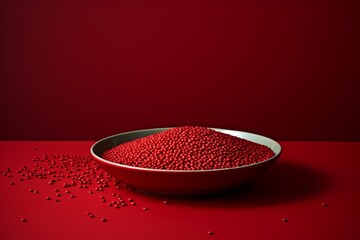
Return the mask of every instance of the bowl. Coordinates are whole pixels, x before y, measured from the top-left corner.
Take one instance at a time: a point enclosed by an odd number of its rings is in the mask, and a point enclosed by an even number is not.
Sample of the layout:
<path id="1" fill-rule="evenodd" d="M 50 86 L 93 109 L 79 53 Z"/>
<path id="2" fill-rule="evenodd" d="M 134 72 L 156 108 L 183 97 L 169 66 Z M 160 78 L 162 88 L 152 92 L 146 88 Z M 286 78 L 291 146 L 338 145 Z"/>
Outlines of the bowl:
<path id="1" fill-rule="evenodd" d="M 167 130 L 168 128 L 154 128 L 122 133 L 104 138 L 93 144 L 90 150 L 91 155 L 98 164 L 106 171 L 117 179 L 138 190 L 153 193 L 177 195 L 193 195 L 206 194 L 230 190 L 256 178 L 267 170 L 274 164 L 281 154 L 281 147 L 279 143 L 267 137 L 252 133 L 239 131 L 215 128 L 210 128 L 216 131 L 231 135 L 264 145 L 270 148 L 276 155 L 264 161 L 254 164 L 230 168 L 206 170 L 171 170 L 153 169 L 130 166 L 112 162 L 102 158 L 102 154 L 107 150 L 126 142 Z"/>

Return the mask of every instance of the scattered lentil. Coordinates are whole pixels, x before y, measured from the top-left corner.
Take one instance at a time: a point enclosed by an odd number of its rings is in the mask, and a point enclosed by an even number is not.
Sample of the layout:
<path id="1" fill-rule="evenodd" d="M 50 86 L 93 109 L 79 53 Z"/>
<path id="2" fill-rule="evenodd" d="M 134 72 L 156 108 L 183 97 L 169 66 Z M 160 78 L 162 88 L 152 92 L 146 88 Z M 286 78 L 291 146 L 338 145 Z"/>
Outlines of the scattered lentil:
<path id="1" fill-rule="evenodd" d="M 51 185 L 57 185 L 58 188 L 54 188 L 55 195 L 53 201 L 58 202 L 62 202 L 57 197 L 63 196 L 58 187 L 64 187 L 67 189 L 63 192 L 68 193 L 70 198 L 75 198 L 75 194 L 70 192 L 70 188 L 77 186 L 81 189 L 85 189 L 94 184 L 94 189 L 97 189 L 105 194 L 100 198 L 105 201 L 105 196 L 108 198 L 109 206 L 116 208 L 127 205 L 120 193 L 104 191 L 113 185 L 114 189 L 119 186 L 120 182 L 100 168 L 90 155 L 86 156 L 82 155 L 59 155 L 45 154 L 42 156 L 37 156 L 32 159 L 34 163 L 33 168 L 24 166 L 14 171 L 17 176 L 19 183 L 33 179 L 40 179 L 45 180 Z M 8 168 L 0 172 L 4 176 L 9 177 L 12 169 Z M 39 194 L 39 191 L 29 187 L 28 191 L 35 194 Z M 48 193 L 43 197 L 47 200 L 52 200 L 50 193 Z M 89 217 L 93 218 L 96 216 L 90 213 Z M 93 190 L 88 190 L 89 194 L 93 194 Z M 10 182 L 11 185 L 15 185 L 15 182 Z M 20 220 L 26 222 L 26 219 Z M 103 221 L 107 221 L 105 217 Z"/>

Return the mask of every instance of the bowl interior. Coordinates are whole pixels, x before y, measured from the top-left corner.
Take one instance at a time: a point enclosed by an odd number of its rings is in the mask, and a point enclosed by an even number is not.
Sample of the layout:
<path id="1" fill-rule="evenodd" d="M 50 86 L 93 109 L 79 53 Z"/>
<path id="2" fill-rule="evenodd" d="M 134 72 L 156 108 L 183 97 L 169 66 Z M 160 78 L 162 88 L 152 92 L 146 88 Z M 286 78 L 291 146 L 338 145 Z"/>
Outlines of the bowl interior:
<path id="1" fill-rule="evenodd" d="M 106 151 L 110 149 L 123 143 L 164 131 L 170 128 L 155 128 L 153 129 L 147 129 L 128 132 L 118 134 L 110 136 L 100 140 L 94 144 L 91 148 L 91 154 L 99 161 L 103 161 L 111 164 L 116 165 L 133 168 L 137 168 L 141 169 L 143 168 L 128 166 L 117 163 L 112 162 L 102 158 L 102 154 Z M 264 145 L 270 148 L 276 155 L 270 159 L 278 157 L 281 152 L 281 147 L 279 143 L 267 137 L 252 133 L 240 131 L 223 129 L 215 128 L 210 129 L 241 138 L 260 144 Z M 175 170 L 160 170 L 163 171 L 177 171 Z M 240 167 L 246 167 L 245 165 Z M 156 170 L 155 168 L 151 170 Z M 143 169 L 146 170 L 150 169 Z M 262 164 L 261 163 L 256 164 Z"/>

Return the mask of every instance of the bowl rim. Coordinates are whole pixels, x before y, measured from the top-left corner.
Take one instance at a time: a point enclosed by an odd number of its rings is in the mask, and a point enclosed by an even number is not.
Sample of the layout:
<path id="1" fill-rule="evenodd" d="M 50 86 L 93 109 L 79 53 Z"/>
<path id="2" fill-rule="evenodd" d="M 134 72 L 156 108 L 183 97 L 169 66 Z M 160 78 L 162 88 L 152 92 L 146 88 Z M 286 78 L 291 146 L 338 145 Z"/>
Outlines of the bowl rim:
<path id="1" fill-rule="evenodd" d="M 92 157 L 104 164 L 111 165 L 115 167 L 119 167 L 124 168 L 131 170 L 145 171 L 150 172 L 173 173 L 193 173 L 214 172 L 234 170 L 248 168 L 263 164 L 271 161 L 278 158 L 282 152 L 282 148 L 280 144 L 276 141 L 268 137 L 262 135 L 244 131 L 233 130 L 229 129 L 217 128 L 207 127 L 205 128 L 211 129 L 217 131 L 228 131 L 239 132 L 252 135 L 263 138 L 272 142 L 279 147 L 279 152 L 277 153 L 272 157 L 263 161 L 251 164 L 229 168 L 210 169 L 200 170 L 174 170 L 162 169 L 146 168 L 131 166 L 113 162 L 105 159 L 95 154 L 94 149 L 96 145 L 103 141 L 123 135 L 139 132 L 142 132 L 152 130 L 161 130 L 160 132 L 176 127 L 164 127 L 162 128 L 155 128 L 135 130 L 112 135 L 101 139 L 97 141 L 91 146 L 90 151 Z M 250 141 L 252 141 L 244 138 L 243 139 Z M 232 136 L 234 135 L 228 134 Z M 227 134 L 229 133 L 224 133 Z"/>

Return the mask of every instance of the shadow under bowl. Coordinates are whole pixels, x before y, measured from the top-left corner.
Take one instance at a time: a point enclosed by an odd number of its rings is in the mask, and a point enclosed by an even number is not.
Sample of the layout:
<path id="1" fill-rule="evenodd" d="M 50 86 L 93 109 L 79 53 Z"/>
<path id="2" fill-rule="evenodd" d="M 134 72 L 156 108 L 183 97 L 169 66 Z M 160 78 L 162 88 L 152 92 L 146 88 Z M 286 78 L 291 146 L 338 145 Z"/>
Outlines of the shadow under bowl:
<path id="1" fill-rule="evenodd" d="M 231 135 L 264 145 L 270 148 L 276 155 L 264 161 L 258 163 L 232 168 L 205 170 L 170 170 L 154 169 L 135 167 L 112 162 L 102 158 L 103 153 L 108 150 L 123 143 L 164 131 L 170 128 L 156 128 L 154 129 L 147 129 L 123 133 L 107 137 L 98 141 L 91 147 L 90 151 L 91 155 L 104 170 L 119 180 L 138 190 L 153 193 L 179 195 L 195 195 L 206 194 L 230 190 L 237 187 L 250 180 L 254 179 L 272 166 L 279 157 L 281 153 L 281 147 L 279 143 L 267 137 L 256 134 L 245 132 L 225 129 L 211 128 L 216 131 Z"/>

